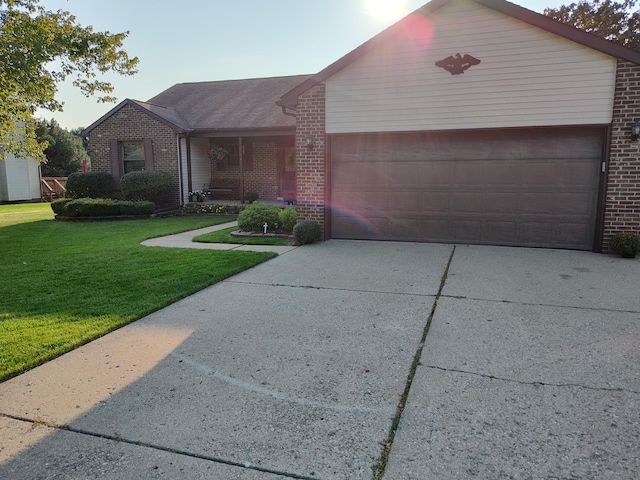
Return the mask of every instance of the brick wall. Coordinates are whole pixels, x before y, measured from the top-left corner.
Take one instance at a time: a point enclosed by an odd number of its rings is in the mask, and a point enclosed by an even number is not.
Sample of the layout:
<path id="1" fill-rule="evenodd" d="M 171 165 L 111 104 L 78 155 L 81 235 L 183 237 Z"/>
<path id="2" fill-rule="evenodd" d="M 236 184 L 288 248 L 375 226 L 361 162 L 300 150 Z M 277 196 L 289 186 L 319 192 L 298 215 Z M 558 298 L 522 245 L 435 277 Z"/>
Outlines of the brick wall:
<path id="1" fill-rule="evenodd" d="M 317 85 L 298 97 L 297 113 L 296 138 L 297 172 L 296 176 L 298 212 L 299 219 L 317 220 L 325 233 L 325 196 L 327 191 L 325 166 L 326 150 L 325 121 L 325 85 Z M 306 144 L 308 136 L 312 139 L 314 147 L 310 150 Z"/>
<path id="2" fill-rule="evenodd" d="M 174 178 L 176 187 L 175 198 L 176 202 L 180 204 L 179 193 L 179 181 L 177 143 L 176 135 L 170 127 L 154 119 L 130 105 L 126 105 L 105 120 L 90 132 L 89 140 L 92 171 L 106 172 L 111 173 L 111 160 L 110 141 L 115 140 L 120 142 L 127 141 L 142 141 L 147 138 L 152 139 L 154 164 L 155 170 L 169 172 Z"/>
<path id="3" fill-rule="evenodd" d="M 634 141 L 630 139 L 631 127 L 633 123 L 640 120 L 640 66 L 629 62 L 618 60 L 613 114 L 607 187 L 604 220 L 604 235 L 603 250 L 607 250 L 611 236 L 619 232 L 630 231 L 640 234 L 640 140 Z"/>
<path id="4" fill-rule="evenodd" d="M 276 142 L 272 140 L 267 141 L 256 139 L 253 142 L 253 169 L 245 171 L 244 180 L 244 184 L 245 192 L 252 191 L 258 192 L 260 200 L 275 200 L 278 195 L 278 183 L 276 153 Z"/>

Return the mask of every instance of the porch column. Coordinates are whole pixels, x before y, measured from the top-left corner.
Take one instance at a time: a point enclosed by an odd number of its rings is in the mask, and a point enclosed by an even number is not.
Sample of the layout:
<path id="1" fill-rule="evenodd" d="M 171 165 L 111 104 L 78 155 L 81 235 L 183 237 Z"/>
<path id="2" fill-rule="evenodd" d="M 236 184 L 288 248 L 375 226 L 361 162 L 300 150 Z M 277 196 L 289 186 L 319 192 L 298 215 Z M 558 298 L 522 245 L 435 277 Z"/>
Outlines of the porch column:
<path id="1" fill-rule="evenodd" d="M 239 164 L 240 176 L 239 187 L 240 203 L 244 203 L 244 161 L 243 137 L 240 136 L 238 139 L 239 145 Z"/>

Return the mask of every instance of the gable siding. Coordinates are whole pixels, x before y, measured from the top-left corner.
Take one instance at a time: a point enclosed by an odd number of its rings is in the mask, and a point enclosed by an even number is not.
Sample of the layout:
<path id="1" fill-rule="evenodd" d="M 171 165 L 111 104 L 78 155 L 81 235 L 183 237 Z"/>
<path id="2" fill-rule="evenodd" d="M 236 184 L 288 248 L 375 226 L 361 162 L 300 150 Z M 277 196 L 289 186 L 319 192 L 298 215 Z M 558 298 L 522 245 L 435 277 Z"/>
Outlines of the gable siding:
<path id="1" fill-rule="evenodd" d="M 401 38 L 375 50 L 327 80 L 327 133 L 434 130 L 597 124 L 610 124 L 615 84 L 616 59 L 610 57 L 477 4 L 463 0 L 455 0 L 420 22 L 420 36 Z M 454 75 L 436 66 L 435 62 L 457 53 L 471 55 L 481 60 L 479 65 L 473 66 L 462 74 Z"/>

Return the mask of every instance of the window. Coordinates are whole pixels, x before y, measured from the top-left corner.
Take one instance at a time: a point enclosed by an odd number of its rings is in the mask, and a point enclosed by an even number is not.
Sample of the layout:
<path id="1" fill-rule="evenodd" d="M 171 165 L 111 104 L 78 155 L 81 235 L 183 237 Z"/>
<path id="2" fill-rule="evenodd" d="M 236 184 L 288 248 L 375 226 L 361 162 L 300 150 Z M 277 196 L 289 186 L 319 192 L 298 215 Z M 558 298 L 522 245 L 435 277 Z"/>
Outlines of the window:
<path id="1" fill-rule="evenodd" d="M 123 170 L 124 174 L 135 171 L 141 171 L 145 170 L 145 161 L 144 142 L 122 142 L 122 150 Z"/>
<path id="2" fill-rule="evenodd" d="M 238 167 L 240 163 L 239 140 L 238 138 L 217 138 L 215 139 L 210 139 L 210 150 L 217 148 L 223 148 L 226 152 L 224 159 L 217 159 L 217 169 L 222 170 L 229 167 Z"/>

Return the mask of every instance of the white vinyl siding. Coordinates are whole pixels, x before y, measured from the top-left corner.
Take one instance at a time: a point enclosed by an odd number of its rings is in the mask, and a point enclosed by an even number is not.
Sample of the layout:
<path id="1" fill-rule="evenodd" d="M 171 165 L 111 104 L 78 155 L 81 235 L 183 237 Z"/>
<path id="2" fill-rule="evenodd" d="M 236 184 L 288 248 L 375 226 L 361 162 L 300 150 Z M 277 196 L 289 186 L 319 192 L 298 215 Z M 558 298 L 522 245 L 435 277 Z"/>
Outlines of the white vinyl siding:
<path id="1" fill-rule="evenodd" d="M 15 158 L 12 154 L 7 154 L 6 160 L 0 162 L 0 201 L 25 201 L 39 199 L 41 198 L 40 172 L 38 162 L 32 158 Z"/>
<path id="2" fill-rule="evenodd" d="M 209 138 L 191 138 L 191 164 L 192 186 L 193 191 L 201 191 L 205 183 L 207 184 L 211 182 L 211 162 L 206 154 L 209 147 Z M 188 203 L 188 179 L 187 158 L 186 139 L 180 139 L 181 145 L 182 163 L 183 195 L 183 201 Z"/>
<path id="3" fill-rule="evenodd" d="M 435 12 L 420 25 L 421 36 L 414 42 L 408 36 L 378 48 L 326 81 L 327 133 L 434 130 L 571 125 L 606 124 L 611 122 L 615 77 L 616 59 L 467 0 L 455 0 Z M 456 53 L 471 55 L 482 62 L 460 74 L 454 76 L 434 63 Z"/>

